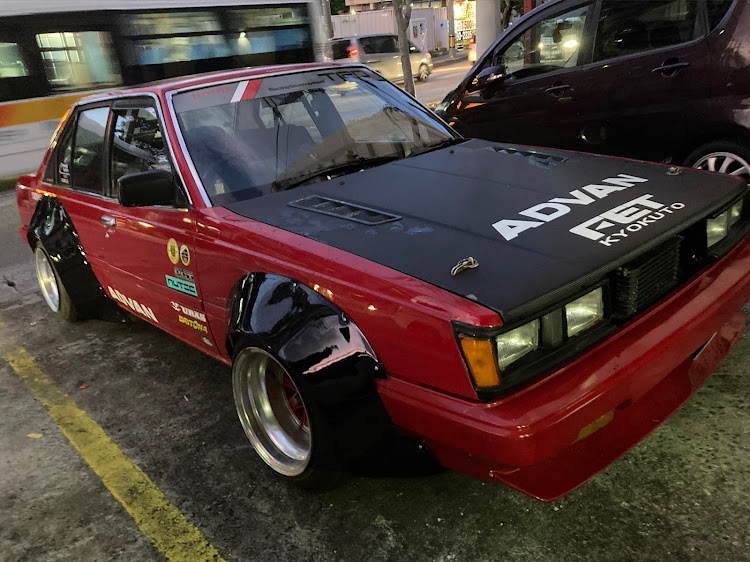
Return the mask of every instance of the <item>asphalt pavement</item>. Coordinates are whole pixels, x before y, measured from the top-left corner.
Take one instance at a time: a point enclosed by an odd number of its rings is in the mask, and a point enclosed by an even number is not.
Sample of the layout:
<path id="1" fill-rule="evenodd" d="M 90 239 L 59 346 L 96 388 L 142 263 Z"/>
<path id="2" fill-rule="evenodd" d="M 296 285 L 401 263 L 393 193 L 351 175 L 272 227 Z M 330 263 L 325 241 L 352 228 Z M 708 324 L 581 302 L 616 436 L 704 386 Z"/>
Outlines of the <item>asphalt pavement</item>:
<path id="1" fill-rule="evenodd" d="M 464 57 L 456 62 L 443 64 L 434 67 L 433 71 L 426 82 L 418 82 L 415 87 L 417 99 L 421 102 L 426 105 L 442 101 L 446 94 L 455 88 L 473 65 Z"/>
<path id="2" fill-rule="evenodd" d="M 180 560 L 393 561 L 472 561 L 476 560 L 561 561 L 660 561 L 750 560 L 750 338 L 747 331 L 719 370 L 687 405 L 631 452 L 571 495 L 547 505 L 496 484 L 484 483 L 450 471 L 408 477 L 375 469 L 351 475 L 341 487 L 326 493 L 305 492 L 278 480 L 254 453 L 235 416 L 228 368 L 145 323 L 64 322 L 48 310 L 35 284 L 31 252 L 17 236 L 18 219 L 13 195 L 0 194 L 0 335 L 0 560 L 162 560 L 172 523 L 149 525 L 166 510 L 204 544 L 199 551 L 175 538 Z M 384 450 L 383 459 L 399 467 L 395 454 Z M 135 474 L 151 484 L 129 485 Z"/>

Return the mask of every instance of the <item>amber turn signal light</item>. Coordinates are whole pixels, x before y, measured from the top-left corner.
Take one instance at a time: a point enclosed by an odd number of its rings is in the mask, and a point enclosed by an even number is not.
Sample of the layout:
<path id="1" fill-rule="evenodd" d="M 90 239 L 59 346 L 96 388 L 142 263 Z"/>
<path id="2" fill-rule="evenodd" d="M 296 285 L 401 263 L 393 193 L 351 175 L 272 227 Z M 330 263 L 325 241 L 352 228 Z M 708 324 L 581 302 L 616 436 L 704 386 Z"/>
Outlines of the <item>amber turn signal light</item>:
<path id="1" fill-rule="evenodd" d="M 500 385 L 500 378 L 491 340 L 469 338 L 463 336 L 459 338 L 461 346 L 467 365 L 477 387 L 494 387 Z"/>

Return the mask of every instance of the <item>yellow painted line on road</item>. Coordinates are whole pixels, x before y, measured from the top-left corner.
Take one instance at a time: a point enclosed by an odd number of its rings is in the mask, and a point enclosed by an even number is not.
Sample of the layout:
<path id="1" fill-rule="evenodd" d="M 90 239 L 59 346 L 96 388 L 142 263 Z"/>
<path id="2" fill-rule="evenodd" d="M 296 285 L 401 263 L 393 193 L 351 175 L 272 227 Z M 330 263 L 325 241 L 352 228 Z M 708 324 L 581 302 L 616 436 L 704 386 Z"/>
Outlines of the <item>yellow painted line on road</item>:
<path id="1" fill-rule="evenodd" d="M 24 348 L 12 346 L 9 331 L 0 318 L 0 347 L 14 347 L 1 356 L 12 368 L 39 402 L 44 406 L 50 416 L 87 464 L 91 467 L 114 497 L 121 503 L 142 531 L 168 560 L 179 561 L 223 561 L 222 557 L 200 532 L 166 497 L 142 470 L 117 447 L 103 429 L 91 418 L 51 379 L 40 368 L 33 357 Z"/>

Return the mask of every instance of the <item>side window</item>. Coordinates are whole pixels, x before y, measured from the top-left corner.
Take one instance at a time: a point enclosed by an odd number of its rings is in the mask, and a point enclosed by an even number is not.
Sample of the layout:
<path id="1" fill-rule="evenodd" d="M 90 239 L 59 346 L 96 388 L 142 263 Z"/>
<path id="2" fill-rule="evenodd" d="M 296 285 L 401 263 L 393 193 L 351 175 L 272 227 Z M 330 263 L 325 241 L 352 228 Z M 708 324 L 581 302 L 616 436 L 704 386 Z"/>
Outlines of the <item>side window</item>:
<path id="1" fill-rule="evenodd" d="M 71 186 L 70 177 L 70 171 L 72 155 L 72 143 L 74 126 L 70 122 L 62 133 L 56 146 L 48 161 L 44 175 L 44 182 L 67 186 Z"/>
<path id="2" fill-rule="evenodd" d="M 0 42 L 0 78 L 13 78 L 24 77 L 29 75 L 28 69 L 22 57 L 17 43 L 9 42 Z"/>
<path id="3" fill-rule="evenodd" d="M 733 1 L 734 0 L 706 0 L 709 20 L 710 29 L 712 30 L 717 27 L 731 6 Z"/>
<path id="4" fill-rule="evenodd" d="M 109 111 L 108 106 L 82 111 L 79 115 L 73 141 L 71 172 L 72 176 L 71 180 L 73 188 L 100 194 L 104 193 L 104 184 L 102 175 L 104 159 L 104 141 Z M 65 163 L 64 159 L 58 162 L 58 172 L 62 173 L 62 167 Z M 59 180 L 63 183 L 62 175 Z"/>
<path id="5" fill-rule="evenodd" d="M 59 91 L 83 89 L 99 86 L 117 85 L 122 82 L 109 34 L 104 32 L 91 31 L 81 32 L 43 33 L 35 36 L 43 60 L 46 77 L 52 89 Z"/>
<path id="6" fill-rule="evenodd" d="M 590 6 L 586 5 L 540 21 L 527 30 L 514 41 L 493 55 L 489 64 L 505 66 L 507 80 L 518 79 L 542 74 L 564 68 L 577 66 L 579 50 L 583 41 L 583 30 Z"/>
<path id="7" fill-rule="evenodd" d="M 619 0 L 603 0 L 594 49 L 594 61 L 602 60 L 657 49 L 687 42 L 698 37 L 700 30 L 698 23 L 698 10 L 699 0 L 630 0 L 626 2 Z"/>
<path id="8" fill-rule="evenodd" d="M 111 179 L 114 196 L 118 179 L 124 175 L 156 169 L 172 170 L 156 113 L 152 107 L 132 109 L 117 109 L 113 111 L 113 131 L 111 161 Z"/>

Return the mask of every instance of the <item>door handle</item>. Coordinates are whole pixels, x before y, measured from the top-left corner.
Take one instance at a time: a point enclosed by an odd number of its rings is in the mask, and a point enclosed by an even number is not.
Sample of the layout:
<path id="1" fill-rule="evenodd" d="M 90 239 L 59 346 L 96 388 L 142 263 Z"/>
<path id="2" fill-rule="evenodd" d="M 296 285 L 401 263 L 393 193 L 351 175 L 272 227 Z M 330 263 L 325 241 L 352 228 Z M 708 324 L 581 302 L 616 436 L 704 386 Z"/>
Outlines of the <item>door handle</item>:
<path id="1" fill-rule="evenodd" d="M 665 61 L 662 65 L 651 70 L 654 73 L 660 73 L 666 76 L 671 77 L 675 75 L 682 69 L 689 66 L 689 62 L 677 62 Z"/>
<path id="2" fill-rule="evenodd" d="M 571 88 L 571 85 L 558 83 L 545 90 L 546 93 L 550 94 L 555 97 L 560 97 L 567 90 Z"/>
<path id="3" fill-rule="evenodd" d="M 100 219 L 100 220 L 103 225 L 107 227 L 112 228 L 116 227 L 116 219 L 113 217 L 105 215 L 102 215 Z"/>

